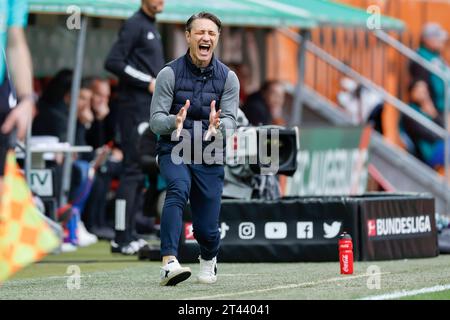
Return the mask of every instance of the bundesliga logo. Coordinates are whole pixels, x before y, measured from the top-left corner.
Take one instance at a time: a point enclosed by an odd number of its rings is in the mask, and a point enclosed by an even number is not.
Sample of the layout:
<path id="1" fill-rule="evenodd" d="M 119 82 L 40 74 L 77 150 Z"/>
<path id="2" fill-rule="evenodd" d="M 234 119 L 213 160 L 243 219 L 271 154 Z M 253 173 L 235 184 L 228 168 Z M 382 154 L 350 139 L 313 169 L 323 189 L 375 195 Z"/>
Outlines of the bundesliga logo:
<path id="1" fill-rule="evenodd" d="M 377 235 L 376 230 L 376 220 L 374 219 L 370 219 L 372 220 L 368 220 L 367 224 L 368 230 L 368 236 L 371 237 L 375 236 Z"/>
<path id="2" fill-rule="evenodd" d="M 431 232 L 431 224 L 429 216 L 418 216 L 414 217 L 389 218 L 383 219 L 372 219 L 367 221 L 368 237 L 383 236 L 398 235 L 411 234 L 415 234 Z"/>

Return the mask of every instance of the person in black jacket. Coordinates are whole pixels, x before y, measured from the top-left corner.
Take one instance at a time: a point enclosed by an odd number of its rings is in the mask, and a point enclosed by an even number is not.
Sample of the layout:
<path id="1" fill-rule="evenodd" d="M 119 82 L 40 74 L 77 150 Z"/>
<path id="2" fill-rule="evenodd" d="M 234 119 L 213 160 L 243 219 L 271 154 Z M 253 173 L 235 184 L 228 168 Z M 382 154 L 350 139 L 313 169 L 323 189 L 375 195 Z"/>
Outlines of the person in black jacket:
<path id="1" fill-rule="evenodd" d="M 438 170 L 444 166 L 444 140 L 429 130 L 418 124 L 407 116 L 402 116 L 401 128 L 406 132 L 413 145 L 413 151 L 418 158 L 434 169 Z M 409 85 L 410 106 L 424 116 L 438 125 L 444 128 L 444 114 L 436 108 L 430 95 L 430 91 L 426 82 L 422 80 L 415 80 Z"/>
<path id="2" fill-rule="evenodd" d="M 117 102 L 122 151 L 124 155 L 123 165 L 124 169 L 120 181 L 120 185 L 116 197 L 116 220 L 115 224 L 116 234 L 115 241 L 111 242 L 111 251 L 124 254 L 135 254 L 146 243 L 133 237 L 134 217 L 139 201 L 137 197 L 141 196 L 144 181 L 138 149 L 139 138 L 149 121 L 151 100 L 155 85 L 155 78 L 164 65 L 164 58 L 161 37 L 155 25 L 155 14 L 162 12 L 164 5 L 164 0 L 142 0 L 141 8 L 125 22 L 119 33 L 118 39 L 113 46 L 105 62 L 106 69 L 119 77 L 119 84 Z"/>
<path id="3" fill-rule="evenodd" d="M 430 22 L 423 26 L 421 36 L 420 46 L 416 51 L 418 55 L 432 64 L 443 73 L 450 74 L 450 67 L 442 54 L 448 39 L 448 33 L 438 23 Z M 443 113 L 445 109 L 445 91 L 447 90 L 446 85 L 442 79 L 435 74 L 414 61 L 409 64 L 409 69 L 411 77 L 411 82 L 424 81 L 428 88 L 429 94 L 435 107 L 439 112 Z"/>
<path id="4" fill-rule="evenodd" d="M 266 81 L 263 85 L 260 90 L 250 95 L 245 102 L 242 109 L 251 124 L 255 126 L 272 124 L 283 125 L 285 121 L 282 118 L 282 110 L 285 100 L 285 90 L 281 82 L 277 81 Z"/>

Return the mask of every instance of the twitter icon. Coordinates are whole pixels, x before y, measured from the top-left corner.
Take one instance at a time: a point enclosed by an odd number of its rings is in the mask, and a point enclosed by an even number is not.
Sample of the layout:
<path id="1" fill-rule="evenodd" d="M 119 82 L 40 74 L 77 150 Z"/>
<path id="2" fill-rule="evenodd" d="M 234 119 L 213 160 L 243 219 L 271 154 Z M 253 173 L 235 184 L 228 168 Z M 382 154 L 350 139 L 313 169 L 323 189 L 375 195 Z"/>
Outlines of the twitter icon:
<path id="1" fill-rule="evenodd" d="M 329 239 L 335 238 L 339 233 L 341 228 L 342 222 L 335 221 L 330 225 L 325 222 L 323 224 L 324 233 L 324 238 Z"/>

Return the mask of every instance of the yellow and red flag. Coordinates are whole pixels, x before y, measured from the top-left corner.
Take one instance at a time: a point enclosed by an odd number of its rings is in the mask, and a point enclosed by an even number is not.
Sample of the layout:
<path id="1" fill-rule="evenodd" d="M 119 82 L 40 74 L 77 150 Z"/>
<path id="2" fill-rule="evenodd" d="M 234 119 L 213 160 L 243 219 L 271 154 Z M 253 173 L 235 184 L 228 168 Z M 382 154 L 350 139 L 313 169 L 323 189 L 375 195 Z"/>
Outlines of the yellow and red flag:
<path id="1" fill-rule="evenodd" d="M 13 151 L 8 151 L 4 178 L 3 193 L 0 198 L 0 283 L 22 268 L 31 263 L 38 261 L 58 247 L 60 241 L 48 225 L 34 204 L 31 192 L 15 160 L 15 155 Z"/>

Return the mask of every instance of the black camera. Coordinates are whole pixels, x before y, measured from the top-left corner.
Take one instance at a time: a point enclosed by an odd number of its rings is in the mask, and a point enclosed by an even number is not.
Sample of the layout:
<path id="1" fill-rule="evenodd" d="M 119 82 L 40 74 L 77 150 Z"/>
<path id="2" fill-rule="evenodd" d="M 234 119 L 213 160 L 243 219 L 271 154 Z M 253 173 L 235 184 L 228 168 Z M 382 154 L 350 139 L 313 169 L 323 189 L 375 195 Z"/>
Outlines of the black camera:
<path id="1" fill-rule="evenodd" d="M 227 147 L 225 173 L 225 180 L 223 196 L 229 198 L 249 199 L 255 197 L 254 189 L 275 188 L 278 182 L 274 176 L 280 174 L 291 176 L 297 171 L 297 153 L 299 149 L 299 135 L 297 127 L 292 128 L 288 128 L 277 126 L 261 126 L 259 127 L 240 127 L 235 134 L 227 139 Z"/>

